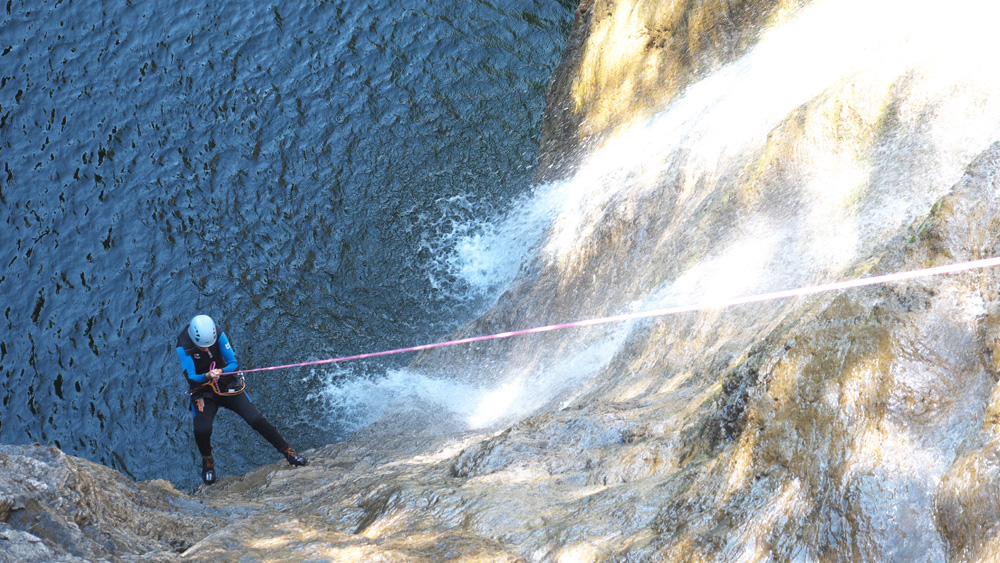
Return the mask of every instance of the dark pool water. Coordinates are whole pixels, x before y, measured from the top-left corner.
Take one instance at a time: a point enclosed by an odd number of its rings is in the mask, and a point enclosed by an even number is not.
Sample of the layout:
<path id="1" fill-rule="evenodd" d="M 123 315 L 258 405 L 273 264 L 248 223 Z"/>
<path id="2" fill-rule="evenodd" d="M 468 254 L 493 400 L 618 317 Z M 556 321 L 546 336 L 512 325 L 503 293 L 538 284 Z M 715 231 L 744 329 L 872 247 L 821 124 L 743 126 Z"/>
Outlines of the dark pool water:
<path id="1" fill-rule="evenodd" d="M 254 3 L 249 2 L 13 0 L 0 5 L 0 294 L 4 328 L 0 335 L 0 443 L 45 443 L 122 470 L 137 479 L 165 478 L 186 486 L 197 484 L 196 457 L 184 384 L 172 344 L 190 316 L 202 312 L 217 318 L 234 343 L 242 367 L 259 367 L 416 344 L 439 338 L 479 313 L 497 288 L 469 284 L 448 262 L 453 243 L 530 188 L 546 86 L 570 28 L 575 3 L 569 0 L 308 2 Z M 344 439 L 346 428 L 307 396 L 323 380 L 313 372 L 289 369 L 250 378 L 256 404 L 300 450 Z M 278 460 L 265 442 L 224 411 L 216 423 L 215 450 L 222 474 Z M 407 361 L 406 356 L 382 360 L 350 372 L 374 374 Z"/>

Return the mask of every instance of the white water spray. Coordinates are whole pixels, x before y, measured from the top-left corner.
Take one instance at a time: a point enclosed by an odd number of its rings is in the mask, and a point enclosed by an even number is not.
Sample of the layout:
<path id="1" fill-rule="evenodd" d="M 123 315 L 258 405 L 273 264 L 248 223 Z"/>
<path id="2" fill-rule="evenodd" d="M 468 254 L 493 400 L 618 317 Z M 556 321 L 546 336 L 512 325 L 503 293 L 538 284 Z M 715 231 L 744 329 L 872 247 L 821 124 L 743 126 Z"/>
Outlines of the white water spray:
<path id="1" fill-rule="evenodd" d="M 473 384 L 425 374 L 413 369 L 392 370 L 383 377 L 372 379 L 356 374 L 350 367 L 336 366 L 332 372 L 337 382 L 329 385 L 308 399 L 322 404 L 327 412 L 332 412 L 344 432 L 349 434 L 378 420 L 395 407 L 404 405 L 441 421 L 441 417 L 447 417 L 450 425 L 457 430 L 486 428 L 511 422 L 549 405 L 558 396 L 564 405 L 573 399 L 575 385 L 590 378 L 606 365 L 631 328 L 631 323 L 622 323 L 607 331 L 608 337 L 600 346 L 583 348 L 554 362 L 537 362 L 532 365 L 505 369 L 502 377 L 496 384 Z M 465 369 L 472 369 L 491 374 L 496 369 L 488 365 L 470 366 Z"/>

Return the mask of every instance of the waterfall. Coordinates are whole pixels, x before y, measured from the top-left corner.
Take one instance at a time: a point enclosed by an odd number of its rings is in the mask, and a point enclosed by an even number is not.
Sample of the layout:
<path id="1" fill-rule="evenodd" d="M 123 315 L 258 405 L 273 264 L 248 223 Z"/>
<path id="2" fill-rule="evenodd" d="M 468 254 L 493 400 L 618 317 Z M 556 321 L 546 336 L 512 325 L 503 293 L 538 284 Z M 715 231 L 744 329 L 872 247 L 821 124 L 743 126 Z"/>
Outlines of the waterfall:
<path id="1" fill-rule="evenodd" d="M 1000 136 L 1000 79 L 994 35 L 984 28 L 997 8 L 967 1 L 942 14 L 934 2 L 817 1 L 787 23 L 768 31 L 746 55 L 700 79 L 648 121 L 616 132 L 591 146 L 578 171 L 566 180 L 534 187 L 507 215 L 463 227 L 449 254 L 454 274 L 475 288 L 533 286 L 527 301 L 498 304 L 477 324 L 505 330 L 823 283 L 865 273 L 865 264 L 889 247 L 959 179 L 968 161 Z M 378 397 L 378 407 L 366 406 L 363 426 L 394 401 L 422 401 L 444 409 L 473 428 L 508 422 L 542 408 L 568 404 L 592 385 L 593 378 L 615 378 L 618 374 L 606 370 L 623 346 L 649 337 L 647 322 L 637 334 L 632 325 L 565 334 L 513 344 L 499 352 L 492 348 L 443 353 L 374 382 L 333 384 L 324 391 L 325 399 L 343 408 Z M 694 324 L 701 327 L 668 335 L 661 349 L 689 354 L 668 363 L 679 370 L 706 360 L 719 346 L 738 351 L 763 334 L 779 306 L 767 305 L 746 311 L 705 313 Z M 439 371 L 463 374 L 444 382 Z"/>

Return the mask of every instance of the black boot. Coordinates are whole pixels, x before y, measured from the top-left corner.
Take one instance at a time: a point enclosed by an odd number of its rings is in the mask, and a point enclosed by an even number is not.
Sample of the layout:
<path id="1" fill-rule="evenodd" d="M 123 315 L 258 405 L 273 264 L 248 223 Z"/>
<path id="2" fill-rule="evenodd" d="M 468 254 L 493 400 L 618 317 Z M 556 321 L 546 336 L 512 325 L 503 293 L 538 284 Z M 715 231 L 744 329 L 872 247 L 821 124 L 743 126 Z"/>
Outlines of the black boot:
<path id="1" fill-rule="evenodd" d="M 290 447 L 283 452 L 286 459 L 291 466 L 304 466 L 308 464 L 308 460 L 296 454 L 294 450 Z"/>
<path id="2" fill-rule="evenodd" d="M 209 485 L 215 483 L 217 479 L 217 475 L 214 466 L 214 458 L 211 456 L 203 457 L 202 476 L 204 483 Z"/>

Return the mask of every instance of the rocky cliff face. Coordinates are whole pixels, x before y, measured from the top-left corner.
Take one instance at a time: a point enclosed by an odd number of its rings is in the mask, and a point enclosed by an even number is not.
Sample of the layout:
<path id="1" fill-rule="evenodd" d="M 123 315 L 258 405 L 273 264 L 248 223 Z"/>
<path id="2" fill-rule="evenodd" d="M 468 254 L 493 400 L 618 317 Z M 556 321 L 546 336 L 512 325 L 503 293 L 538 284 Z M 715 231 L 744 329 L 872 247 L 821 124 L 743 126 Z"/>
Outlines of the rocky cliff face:
<path id="1" fill-rule="evenodd" d="M 126 561 L 169 561 L 206 535 L 205 531 L 225 521 L 235 513 L 229 508 L 213 508 L 175 490 L 170 483 L 163 481 L 135 483 L 123 475 L 104 466 L 66 455 L 52 447 L 0 445 L 0 562 L 60 562 L 105 560 L 109 558 Z"/>
<path id="2" fill-rule="evenodd" d="M 522 388 L 532 412 L 500 427 L 475 430 L 424 405 L 405 405 L 348 441 L 310 452 L 311 466 L 295 469 L 272 465 L 185 495 L 164 483 L 133 483 L 107 469 L 42 448 L 0 448 L 0 552 L 10 560 L 387 561 L 993 561 L 999 556 L 1000 346 L 1000 271 L 986 270 L 730 308 L 715 308 L 609 329 L 589 329 L 503 342 L 473 351 L 453 349 L 422 355 L 412 367 L 498 387 L 497 402 Z M 586 0 L 550 94 L 542 178 L 560 203 L 532 258 L 496 306 L 462 332 L 482 333 L 966 261 L 1000 254 L 1000 110 L 993 75 L 973 1 L 941 13 L 928 3 Z M 959 19 L 966 22 L 947 42 L 940 35 Z M 931 28 L 939 41 L 924 49 L 918 41 Z"/>

